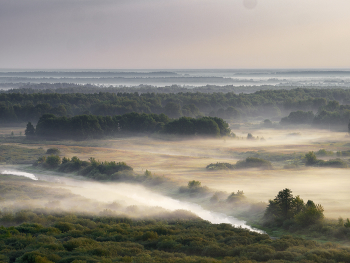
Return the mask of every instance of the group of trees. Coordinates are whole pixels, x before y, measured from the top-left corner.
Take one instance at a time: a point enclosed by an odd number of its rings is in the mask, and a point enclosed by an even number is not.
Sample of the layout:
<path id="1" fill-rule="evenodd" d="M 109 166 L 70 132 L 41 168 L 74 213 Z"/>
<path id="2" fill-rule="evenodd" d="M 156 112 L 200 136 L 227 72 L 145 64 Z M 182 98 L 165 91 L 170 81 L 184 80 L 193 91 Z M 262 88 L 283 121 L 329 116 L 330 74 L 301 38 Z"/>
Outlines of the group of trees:
<path id="1" fill-rule="evenodd" d="M 309 200 L 305 203 L 299 196 L 293 197 L 291 189 L 286 188 L 278 193 L 274 200 L 270 200 L 264 215 L 265 225 L 274 225 L 288 227 L 291 225 L 296 224 L 304 227 L 319 222 L 325 218 L 323 214 L 324 210 L 322 206 L 313 202 L 314 201 Z"/>
<path id="2" fill-rule="evenodd" d="M 331 112 L 339 112 L 341 120 L 348 114 L 346 104 L 350 103 L 350 91 L 339 89 L 320 89 L 300 88 L 289 90 L 269 90 L 259 91 L 249 94 L 229 92 L 217 92 L 217 87 L 213 87 L 211 93 L 201 92 L 183 92 L 174 88 L 173 93 L 149 92 L 143 93 L 124 90 L 111 90 L 95 87 L 90 91 L 94 93 L 85 93 L 83 88 L 72 89 L 72 93 L 43 93 L 38 91 L 31 93 L 26 89 L 21 93 L 14 90 L 7 93 L 0 93 L 0 122 L 36 122 L 44 114 L 50 113 L 59 116 L 72 116 L 84 114 L 91 114 L 105 116 L 121 115 L 129 112 L 165 114 L 172 118 L 205 116 L 218 117 L 226 119 L 235 120 L 241 117 L 260 116 L 268 118 L 282 116 L 296 110 L 311 111 L 318 111 L 316 122 L 324 123 Z M 321 109 L 325 111 L 321 115 Z"/>
<path id="3" fill-rule="evenodd" d="M 99 180 L 103 180 L 112 181 L 117 180 L 126 177 L 118 172 L 126 172 L 134 170 L 124 162 L 120 162 L 116 163 L 115 161 L 107 162 L 109 161 L 101 162 L 92 157 L 87 161 L 81 161 L 78 157 L 74 156 L 71 158 L 63 157 L 62 159 L 57 155 L 51 155 L 47 156 L 41 156 L 34 162 L 33 166 L 37 166 L 49 169 L 55 169 L 60 172 L 69 173 L 77 172 L 80 175 L 88 177 L 94 179 Z"/>
<path id="4" fill-rule="evenodd" d="M 264 169 L 268 170 L 273 168 L 271 162 L 260 158 L 254 157 L 248 157 L 244 160 L 239 161 L 234 165 L 227 163 L 213 163 L 209 164 L 206 168 L 208 170 L 222 170 L 237 169 L 256 168 Z"/>
<path id="5" fill-rule="evenodd" d="M 318 159 L 317 160 L 317 155 L 312 151 L 311 151 L 306 154 L 305 155 L 305 161 L 306 159 L 305 165 L 308 166 L 325 166 L 339 168 L 346 168 L 348 167 L 347 163 L 343 160 L 339 158 L 326 161 Z M 316 153 L 320 153 L 321 152 L 319 151 Z M 322 154 L 324 152 L 322 151 L 321 151 Z"/>
<path id="6" fill-rule="evenodd" d="M 195 119 L 188 117 L 182 117 L 177 120 L 169 121 L 164 127 L 163 132 L 169 134 L 190 135 L 194 135 L 198 134 L 198 135 L 221 136 L 229 136 L 231 132 L 229 126 L 223 119 L 215 117 L 204 117 Z"/>
<path id="7" fill-rule="evenodd" d="M 118 133 L 154 133 L 156 132 L 168 134 L 189 135 L 222 136 L 229 136 L 231 131 L 227 123 L 221 119 L 216 117 L 207 117 L 197 118 L 183 117 L 173 120 L 163 114 L 141 114 L 133 112 L 123 115 L 107 116 L 82 115 L 71 117 L 57 117 L 51 114 L 44 114 L 37 123 L 36 128 L 29 122 L 25 131 L 26 136 L 29 138 L 36 136 L 42 138 L 69 139 L 99 138 L 106 136 L 114 135 Z"/>
<path id="8" fill-rule="evenodd" d="M 329 127 L 336 125 L 344 125 L 349 122 L 350 116 L 350 105 L 340 105 L 338 101 L 328 101 L 330 102 L 324 104 L 324 105 L 319 107 L 316 114 L 312 111 L 305 111 L 299 110 L 291 113 L 286 117 L 282 118 L 280 123 L 283 125 L 294 124 L 292 125 L 299 124 L 311 124 L 317 126 Z"/>

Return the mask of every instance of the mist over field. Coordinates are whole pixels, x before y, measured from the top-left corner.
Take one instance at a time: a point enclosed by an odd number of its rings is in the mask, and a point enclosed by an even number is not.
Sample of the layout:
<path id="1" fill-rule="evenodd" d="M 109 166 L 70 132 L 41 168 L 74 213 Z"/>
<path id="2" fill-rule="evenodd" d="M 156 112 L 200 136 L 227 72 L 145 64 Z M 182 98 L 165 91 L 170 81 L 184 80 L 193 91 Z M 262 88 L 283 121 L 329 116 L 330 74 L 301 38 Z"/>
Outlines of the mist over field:
<path id="1" fill-rule="evenodd" d="M 8 200 L 4 203 L 0 202 L 1 209 L 17 209 L 40 208 L 53 209 L 52 212 L 56 209 L 64 211 L 71 211 L 85 213 L 103 213 L 113 215 L 124 215 L 140 218 L 168 218 L 179 218 L 179 219 L 199 217 L 212 223 L 216 224 L 225 223 L 244 228 L 261 233 L 264 232 L 252 228 L 243 221 L 230 216 L 205 210 L 199 205 L 179 201 L 153 192 L 140 185 L 135 185 L 123 183 L 107 183 L 90 182 L 86 181 L 81 178 L 76 179 L 72 177 L 69 178 L 46 173 L 36 174 L 22 172 L 15 170 L 2 170 L 0 174 L 7 175 L 23 176 L 35 181 L 49 181 L 49 184 L 40 184 L 40 188 L 45 188 L 49 193 L 51 188 L 55 191 L 68 190 L 71 196 L 66 197 L 60 196 L 51 196 L 43 194 L 39 200 L 32 199 L 24 204 L 19 200 Z M 26 184 L 32 184 L 27 181 Z M 30 205 L 27 208 L 25 204 Z"/>
<path id="2" fill-rule="evenodd" d="M 77 146 L 55 145 L 65 156 L 70 157 L 78 155 L 82 160 L 86 160 L 93 156 L 105 161 L 122 160 L 132 167 L 136 173 L 143 174 L 146 169 L 158 176 L 163 176 L 183 185 L 192 180 L 198 180 L 205 186 L 217 191 L 234 192 L 242 190 L 248 198 L 257 202 L 265 202 L 274 198 L 279 191 L 285 188 L 290 188 L 295 195 L 300 195 L 306 200 L 312 200 L 323 205 L 325 209 L 325 215 L 330 218 L 349 217 L 350 206 L 347 201 L 350 197 L 348 190 L 348 169 L 312 167 L 301 167 L 294 169 L 284 169 L 283 166 L 304 153 L 311 151 L 317 151 L 323 148 L 334 152 L 347 149 L 347 143 L 350 139 L 346 133 L 312 129 L 296 130 L 271 130 L 267 129 L 255 130 L 248 130 L 236 132 L 236 138 L 214 139 L 192 139 L 172 140 L 149 137 L 134 137 L 103 140 L 94 142 L 95 146 Z M 176 205 L 178 201 L 153 194 L 143 187 L 117 184 L 107 185 L 96 182 L 75 181 L 62 177 L 53 177 L 35 174 L 35 178 L 47 180 L 52 177 L 58 182 L 69 184 L 59 186 L 69 189 L 74 186 L 74 192 L 84 197 L 100 202 L 112 202 L 117 199 L 122 200 L 128 205 L 144 205 L 157 206 L 167 209 L 183 209 L 187 210 L 185 205 L 180 206 Z M 257 156 L 272 161 L 273 170 L 263 170 L 254 168 L 237 170 L 218 170 L 208 171 L 205 167 L 211 163 L 221 162 L 234 164 L 247 156 Z M 247 140 L 246 135 L 250 131 L 253 135 L 255 140 Z M 32 176 L 31 173 L 21 173 L 17 171 L 17 175 Z M 279 161 L 278 156 L 284 156 L 285 161 Z M 10 173 L 9 169 L 4 169 L 1 173 Z"/>

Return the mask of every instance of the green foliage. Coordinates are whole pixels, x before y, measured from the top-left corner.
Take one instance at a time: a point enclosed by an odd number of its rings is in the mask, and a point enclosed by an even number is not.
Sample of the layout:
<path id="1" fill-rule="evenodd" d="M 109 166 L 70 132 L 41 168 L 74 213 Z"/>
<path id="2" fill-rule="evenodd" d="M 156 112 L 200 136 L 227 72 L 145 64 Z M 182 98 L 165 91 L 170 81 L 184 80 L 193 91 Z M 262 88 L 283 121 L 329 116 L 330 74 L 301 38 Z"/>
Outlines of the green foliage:
<path id="1" fill-rule="evenodd" d="M 274 224 L 278 226 L 289 227 L 294 224 L 304 227 L 318 223 L 323 220 L 324 216 L 323 214 L 324 210 L 322 206 L 318 204 L 316 205 L 313 201 L 309 200 L 305 205 L 303 200 L 299 196 L 293 197 L 291 189 L 286 188 L 278 193 L 274 200 L 269 200 L 269 203 L 265 211 L 264 216 L 265 224 L 268 225 Z"/>
<path id="2" fill-rule="evenodd" d="M 321 149 L 315 153 L 317 157 L 318 156 L 332 156 L 334 153 L 331 151 L 326 151 L 325 149 Z"/>
<path id="3" fill-rule="evenodd" d="M 57 168 L 58 171 L 68 173 L 77 172 L 81 175 L 89 177 L 98 180 L 120 180 L 122 176 L 120 173 L 134 170 L 124 162 L 120 162 L 116 163 L 115 161 L 108 162 L 108 161 L 103 162 L 97 161 L 92 156 L 89 160 L 89 162 L 80 160 L 77 156 L 73 156 L 71 159 L 66 157 L 62 157 L 62 163 L 59 156 L 55 155 L 53 155 L 46 157 L 44 156 L 39 158 L 33 165 L 36 166 L 46 164 L 50 168 Z"/>
<path id="4" fill-rule="evenodd" d="M 0 234 L 1 240 L 0 253 L 4 262 L 114 262 L 151 262 L 155 263 L 168 262 L 206 262 L 211 263 L 248 262 L 347 262 L 350 257 L 350 249 L 329 244 L 320 244 L 313 241 L 283 235 L 280 239 L 272 240 L 267 234 L 260 234 L 240 228 L 236 228 L 229 224 L 213 224 L 200 219 L 185 220 L 180 218 L 153 220 L 135 220 L 119 217 L 107 217 L 71 214 L 46 214 L 39 211 L 34 213 L 33 219 L 28 219 L 20 225 L 14 223 L 12 227 L 0 227 Z M 3 223 L 3 216 L 0 216 L 0 222 Z M 76 236 L 77 232 L 81 236 Z"/>
<path id="5" fill-rule="evenodd" d="M 60 154 L 60 150 L 56 148 L 49 148 L 48 150 L 47 148 L 46 154 L 53 155 L 59 155 Z"/>
<path id="6" fill-rule="evenodd" d="M 187 187 L 183 187 L 183 186 L 179 188 L 179 192 L 183 194 L 187 194 L 190 196 L 201 196 L 207 195 L 209 194 L 209 190 L 207 187 L 203 186 L 202 188 L 201 183 L 200 181 L 191 180 L 193 181 L 189 181 Z"/>
<path id="7" fill-rule="evenodd" d="M 281 87 L 277 90 L 273 87 L 267 86 L 257 92 L 257 87 L 244 87 L 222 86 L 208 86 L 189 89 L 175 85 L 167 87 L 154 87 L 143 85 L 136 87 L 99 87 L 88 85 L 80 85 L 59 83 L 53 84 L 43 83 L 41 84 L 25 84 L 25 88 L 0 92 L 0 122 L 36 122 L 44 114 L 53 114 L 60 117 L 87 114 L 106 116 L 122 115 L 133 112 L 142 113 L 167 114 L 174 119 L 184 116 L 192 117 L 203 116 L 219 117 L 223 119 L 236 120 L 240 118 L 260 116 L 267 118 L 279 116 L 283 112 L 287 113 L 298 110 L 307 115 L 310 111 L 319 112 L 310 123 L 326 126 L 335 124 L 345 126 L 349 121 L 350 113 L 348 105 L 350 100 L 350 90 L 336 88 L 320 89 Z M 304 122 L 305 118 L 299 119 L 297 115 L 295 120 Z M 247 95 L 247 90 L 254 92 Z"/>
<path id="8" fill-rule="evenodd" d="M 188 188 L 191 189 L 195 189 L 201 187 L 201 182 L 193 180 L 194 181 L 189 181 L 188 184 Z"/>
<path id="9" fill-rule="evenodd" d="M 225 170 L 234 169 L 234 165 L 227 163 L 218 163 L 218 161 L 215 165 L 215 163 L 212 163 L 207 166 L 206 167 L 207 170 Z"/>
<path id="10" fill-rule="evenodd" d="M 338 158 L 337 159 L 333 159 L 326 161 L 322 160 L 318 160 L 315 153 L 311 151 L 305 155 L 306 162 L 305 165 L 310 166 L 322 166 L 338 168 L 347 168 L 348 166 L 346 162 Z"/>
<path id="11" fill-rule="evenodd" d="M 32 126 L 31 122 L 28 122 L 25 130 L 25 134 L 27 137 L 28 138 L 35 136 L 35 129 L 33 125 Z"/>
<path id="12" fill-rule="evenodd" d="M 268 128 L 272 128 L 273 126 L 273 124 L 271 120 L 267 119 L 265 119 L 262 124 L 263 127 Z"/>
<path id="13" fill-rule="evenodd" d="M 172 134 L 185 135 L 191 135 L 214 136 L 229 136 L 231 131 L 229 128 L 227 123 L 221 119 L 216 117 L 204 117 L 196 119 L 191 118 L 187 117 L 182 117 L 177 120 L 174 120 L 164 125 L 164 133 Z"/>
<path id="14" fill-rule="evenodd" d="M 271 162 L 268 161 L 260 158 L 252 157 L 247 157 L 246 160 L 238 161 L 235 165 L 234 167 L 237 169 L 254 168 L 268 169 L 272 169 L 272 165 Z"/>
<path id="15" fill-rule="evenodd" d="M 70 158 L 64 157 L 62 159 L 62 164 L 65 164 L 71 161 Z"/>
<path id="16" fill-rule="evenodd" d="M 350 228 L 350 221 L 348 217 L 346 221 L 344 224 L 344 225 L 346 228 Z"/>
<path id="17" fill-rule="evenodd" d="M 298 110 L 300 111 L 292 112 L 290 113 L 288 117 L 285 117 L 281 119 L 281 123 L 282 125 L 291 124 L 312 124 L 312 122 L 314 118 L 315 117 L 313 112 L 311 111 L 306 112 L 302 111 Z"/>
<path id="18" fill-rule="evenodd" d="M 246 198 L 243 191 L 239 191 L 238 189 L 237 193 L 232 192 L 228 197 L 226 201 L 230 203 L 235 203 L 240 202 Z"/>
<path id="19" fill-rule="evenodd" d="M 61 163 L 61 158 L 57 155 L 51 155 L 47 157 L 45 162 L 50 168 L 54 168 L 58 167 Z"/>
<path id="20" fill-rule="evenodd" d="M 146 169 L 145 173 L 143 174 L 147 177 L 151 177 L 152 175 L 152 173 Z"/>
<path id="21" fill-rule="evenodd" d="M 305 155 L 306 163 L 306 165 L 311 166 L 316 164 L 317 163 L 317 159 L 316 154 L 312 151 L 311 151 Z"/>
<path id="22" fill-rule="evenodd" d="M 337 153 L 336 153 L 338 157 L 343 156 L 350 156 L 350 150 L 346 150 L 348 151 L 337 151 Z"/>
<path id="23" fill-rule="evenodd" d="M 295 215 L 294 220 L 295 218 L 296 223 L 297 223 L 303 226 L 306 226 L 314 224 L 322 220 L 324 217 L 323 213 L 324 211 L 323 207 L 320 205 L 315 205 L 313 201 L 309 200 L 299 213 Z"/>
<path id="24" fill-rule="evenodd" d="M 36 127 L 36 135 L 42 138 L 76 139 L 99 138 L 114 135 L 120 133 L 149 133 L 160 132 L 168 134 L 190 135 L 219 136 L 226 136 L 230 135 L 230 130 L 227 123 L 221 119 L 216 117 L 204 117 L 196 119 L 188 117 L 183 117 L 177 120 L 170 120 L 165 114 L 141 114 L 133 112 L 122 115 L 116 115 L 112 117 L 106 116 L 81 115 L 69 118 L 65 117 L 57 117 L 51 114 L 45 114 L 41 116 Z"/>

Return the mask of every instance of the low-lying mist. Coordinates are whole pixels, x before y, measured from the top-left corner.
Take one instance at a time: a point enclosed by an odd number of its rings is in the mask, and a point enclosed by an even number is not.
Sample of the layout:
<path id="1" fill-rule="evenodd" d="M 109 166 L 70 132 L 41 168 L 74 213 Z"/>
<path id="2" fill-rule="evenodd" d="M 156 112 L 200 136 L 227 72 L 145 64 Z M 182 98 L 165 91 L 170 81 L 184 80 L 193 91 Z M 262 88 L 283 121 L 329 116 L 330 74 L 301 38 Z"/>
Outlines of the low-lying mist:
<path id="1" fill-rule="evenodd" d="M 234 164 L 237 160 L 246 158 L 241 156 L 249 156 L 249 152 L 259 152 L 262 158 L 268 158 L 272 156 L 294 155 L 292 154 L 303 155 L 310 151 L 317 151 L 323 148 L 334 153 L 332 156 L 321 157 L 325 159 L 333 159 L 338 158 L 335 152 L 349 149 L 350 136 L 345 132 L 335 132 L 327 130 L 307 129 L 274 130 L 270 129 L 251 130 L 247 128 L 235 131 L 238 138 L 232 139 L 212 139 L 174 140 L 160 140 L 144 137 L 140 137 L 110 141 L 110 153 L 102 155 L 105 159 L 111 156 L 115 158 L 121 158 L 133 167 L 135 171 L 141 173 L 146 169 L 150 170 L 158 175 L 162 175 L 184 184 L 191 180 L 198 180 L 205 186 L 230 193 L 239 190 L 243 190 L 247 197 L 255 200 L 265 202 L 274 198 L 279 191 L 285 188 L 290 188 L 294 195 L 301 195 L 306 201 L 309 199 L 323 205 L 325 209 L 325 216 L 331 218 L 350 217 L 350 206 L 348 202 L 350 195 L 348 190 L 349 180 L 349 169 L 319 167 L 307 167 L 301 162 L 298 168 L 289 170 L 282 167 L 289 162 L 275 162 L 272 158 L 273 170 L 265 171 L 257 169 L 208 171 L 204 168 L 211 163 L 222 162 Z M 247 139 L 247 133 L 254 135 L 252 140 Z M 349 162 L 349 157 L 341 156 L 344 161 Z"/>
<path id="2" fill-rule="evenodd" d="M 7 198 L 0 203 L 1 209 L 27 209 L 44 208 L 50 211 L 63 211 L 99 214 L 113 216 L 122 215 L 137 218 L 178 218 L 182 219 L 199 217 L 214 224 L 225 223 L 231 224 L 237 227 L 241 227 L 258 232 L 262 232 L 249 226 L 243 221 L 230 216 L 206 210 L 200 206 L 195 204 L 176 200 L 172 198 L 162 195 L 153 192 L 140 185 L 129 184 L 125 183 L 101 183 L 82 180 L 81 178 L 58 176 L 51 174 L 34 174 L 21 172 L 13 169 L 8 169 L 0 172 L 2 175 L 14 175 L 28 178 L 32 180 L 16 181 L 15 182 L 25 188 L 33 187 L 32 191 L 36 192 L 33 196 L 29 196 L 34 193 L 27 193 L 25 201 L 14 198 L 12 200 Z M 40 198 L 36 195 L 40 193 Z"/>

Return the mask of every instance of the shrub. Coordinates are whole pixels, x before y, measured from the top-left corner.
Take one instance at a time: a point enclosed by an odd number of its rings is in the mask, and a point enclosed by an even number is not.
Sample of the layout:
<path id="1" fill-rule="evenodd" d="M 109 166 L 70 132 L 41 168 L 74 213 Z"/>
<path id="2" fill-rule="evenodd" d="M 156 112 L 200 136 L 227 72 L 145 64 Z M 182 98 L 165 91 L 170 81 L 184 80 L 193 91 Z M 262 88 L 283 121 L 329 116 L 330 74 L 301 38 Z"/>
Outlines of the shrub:
<path id="1" fill-rule="evenodd" d="M 350 228 L 350 221 L 348 217 L 346 221 L 344 224 L 344 225 L 346 228 Z"/>
<path id="2" fill-rule="evenodd" d="M 48 156 L 46 159 L 46 162 L 45 163 L 51 168 L 56 168 L 61 162 L 61 158 L 57 155 L 50 155 L 52 156 Z"/>
<path id="3" fill-rule="evenodd" d="M 203 187 L 201 186 L 201 182 L 193 180 L 188 182 L 188 186 L 186 187 L 183 186 L 179 188 L 179 192 L 182 193 L 189 193 L 190 195 L 207 194 L 209 190 L 208 189 L 207 187 Z"/>
<path id="4" fill-rule="evenodd" d="M 315 164 L 317 163 L 317 159 L 316 154 L 312 151 L 311 151 L 305 155 L 306 161 L 306 165 L 310 166 Z"/>
<path id="5" fill-rule="evenodd" d="M 348 166 L 346 162 L 338 158 L 336 159 L 332 159 L 323 163 L 323 166 L 326 166 L 338 168 L 347 168 Z"/>
<path id="6" fill-rule="evenodd" d="M 242 201 L 244 198 L 245 200 L 244 192 L 238 190 L 237 193 L 231 192 L 233 193 L 229 196 L 228 197 L 226 201 L 230 203 L 234 203 Z"/>
<path id="7" fill-rule="evenodd" d="M 249 157 L 244 161 L 238 161 L 235 166 L 236 169 L 249 168 L 259 168 L 268 169 L 272 169 L 272 163 L 266 160 L 254 157 Z"/>
<path id="8" fill-rule="evenodd" d="M 326 151 L 325 149 L 321 149 L 315 153 L 317 156 L 330 156 L 334 154 L 332 151 Z"/>
<path id="9" fill-rule="evenodd" d="M 227 163 L 221 163 L 217 162 L 216 164 L 212 163 L 207 166 L 206 169 L 209 170 L 225 170 L 234 169 L 234 165 Z"/>
<path id="10" fill-rule="evenodd" d="M 60 154 L 60 150 L 56 148 L 49 148 L 48 150 L 47 148 L 46 154 L 53 155 L 59 155 Z"/>
<path id="11" fill-rule="evenodd" d="M 323 215 L 324 210 L 322 206 L 318 204 L 316 206 L 313 201 L 309 200 L 306 204 L 302 211 L 296 215 L 295 214 L 295 219 L 297 223 L 303 226 L 311 225 L 316 223 L 324 218 L 324 213 Z"/>

